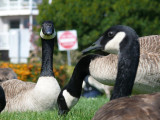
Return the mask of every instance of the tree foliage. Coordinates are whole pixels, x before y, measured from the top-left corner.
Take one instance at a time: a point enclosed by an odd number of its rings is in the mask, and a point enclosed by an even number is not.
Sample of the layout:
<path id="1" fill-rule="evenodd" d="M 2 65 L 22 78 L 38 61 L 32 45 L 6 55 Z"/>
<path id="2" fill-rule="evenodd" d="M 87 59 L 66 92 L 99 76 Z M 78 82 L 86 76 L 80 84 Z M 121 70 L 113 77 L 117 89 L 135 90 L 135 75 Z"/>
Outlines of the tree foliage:
<path id="1" fill-rule="evenodd" d="M 39 7 L 39 14 L 37 18 L 37 20 L 39 24 L 43 22 L 45 20 L 52 20 L 54 23 L 57 31 L 62 30 L 67 30 L 76 29 L 78 33 L 79 50 L 81 50 L 85 48 L 98 38 L 105 30 L 113 25 L 119 24 L 126 25 L 130 26 L 136 30 L 139 35 L 140 36 L 156 34 L 160 34 L 160 1 L 158 0 L 150 1 L 152 0 L 120 0 L 116 1 L 112 0 L 53 0 L 52 4 L 48 4 L 47 0 L 43 0 L 43 2 Z"/>

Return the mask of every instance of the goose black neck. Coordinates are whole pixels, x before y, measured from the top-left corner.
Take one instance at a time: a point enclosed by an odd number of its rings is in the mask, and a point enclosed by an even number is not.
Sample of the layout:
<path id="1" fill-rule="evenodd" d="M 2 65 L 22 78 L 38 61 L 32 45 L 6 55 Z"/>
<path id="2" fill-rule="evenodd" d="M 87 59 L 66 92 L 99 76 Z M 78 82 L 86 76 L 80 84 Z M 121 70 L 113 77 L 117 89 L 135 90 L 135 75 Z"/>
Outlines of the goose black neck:
<path id="1" fill-rule="evenodd" d="M 122 42 L 120 46 L 120 50 L 118 62 L 118 70 L 117 74 L 116 83 L 115 82 L 113 93 L 111 97 L 111 100 L 118 98 L 127 96 L 131 95 L 133 86 L 134 84 L 135 79 L 138 66 L 139 60 L 140 55 L 139 44 L 138 40 L 133 40 L 131 44 L 130 42 L 129 45 L 125 45 L 126 43 L 126 41 Z"/>
<path id="2" fill-rule="evenodd" d="M 53 71 L 53 55 L 54 43 L 54 39 L 48 40 L 44 40 L 46 39 L 41 38 L 42 44 L 42 63 L 41 72 L 40 76 L 54 76 Z"/>
<path id="3" fill-rule="evenodd" d="M 73 96 L 79 98 L 81 94 L 82 88 L 82 84 L 85 77 L 90 74 L 89 71 L 89 67 L 91 60 L 92 60 L 99 56 L 100 55 L 88 55 L 84 57 L 80 59 L 80 60 L 76 65 L 73 72 L 72 76 L 69 82 L 66 87 L 64 87 L 65 90 L 66 88 L 68 92 Z"/>

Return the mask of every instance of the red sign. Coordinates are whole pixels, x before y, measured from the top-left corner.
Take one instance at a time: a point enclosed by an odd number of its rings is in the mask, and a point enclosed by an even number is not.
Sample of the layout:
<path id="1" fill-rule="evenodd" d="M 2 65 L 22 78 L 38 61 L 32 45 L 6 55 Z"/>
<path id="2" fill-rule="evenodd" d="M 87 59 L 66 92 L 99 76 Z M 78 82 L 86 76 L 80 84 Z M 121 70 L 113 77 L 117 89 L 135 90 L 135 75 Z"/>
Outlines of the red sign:
<path id="1" fill-rule="evenodd" d="M 67 48 L 67 49 L 72 48 L 75 44 L 77 40 L 76 36 L 74 36 L 75 35 L 68 31 L 65 32 L 60 36 L 59 41 L 62 47 L 63 46 L 64 48 Z M 70 39 L 70 41 L 64 42 L 64 39 L 66 40 L 66 39 Z M 61 41 L 61 40 L 63 40 Z M 63 42 L 62 42 L 63 41 Z"/>
<path id="2" fill-rule="evenodd" d="M 75 30 L 71 30 L 73 31 L 62 31 L 58 32 L 58 37 L 59 49 L 62 50 L 77 49 L 77 35 Z"/>

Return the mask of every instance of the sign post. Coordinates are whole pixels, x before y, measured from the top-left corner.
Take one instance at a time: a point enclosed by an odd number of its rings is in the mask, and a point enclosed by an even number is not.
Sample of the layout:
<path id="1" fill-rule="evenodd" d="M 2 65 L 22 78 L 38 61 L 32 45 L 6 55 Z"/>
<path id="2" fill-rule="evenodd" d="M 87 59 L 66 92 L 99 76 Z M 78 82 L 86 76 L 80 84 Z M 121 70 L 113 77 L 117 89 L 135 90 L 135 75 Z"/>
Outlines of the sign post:
<path id="1" fill-rule="evenodd" d="M 67 50 L 67 55 L 68 65 L 71 66 L 71 59 L 70 54 L 70 50 Z"/>
<path id="2" fill-rule="evenodd" d="M 58 31 L 57 33 L 58 43 L 58 47 L 60 51 L 67 51 L 68 66 L 69 65 L 70 67 L 71 63 L 70 50 L 74 50 L 78 48 L 77 33 L 77 31 L 75 30 L 69 30 L 67 31 Z"/>

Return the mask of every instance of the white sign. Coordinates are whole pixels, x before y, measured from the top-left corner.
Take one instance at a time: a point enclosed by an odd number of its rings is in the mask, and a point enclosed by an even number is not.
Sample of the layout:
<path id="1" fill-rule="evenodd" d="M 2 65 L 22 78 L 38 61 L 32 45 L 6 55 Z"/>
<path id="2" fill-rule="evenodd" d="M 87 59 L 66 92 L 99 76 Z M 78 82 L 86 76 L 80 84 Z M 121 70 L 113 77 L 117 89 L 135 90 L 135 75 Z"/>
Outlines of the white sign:
<path id="1" fill-rule="evenodd" d="M 57 32 L 58 46 L 60 51 L 73 50 L 77 49 L 78 47 L 77 32 L 76 30 L 70 30 L 66 31 L 59 31 Z"/>

